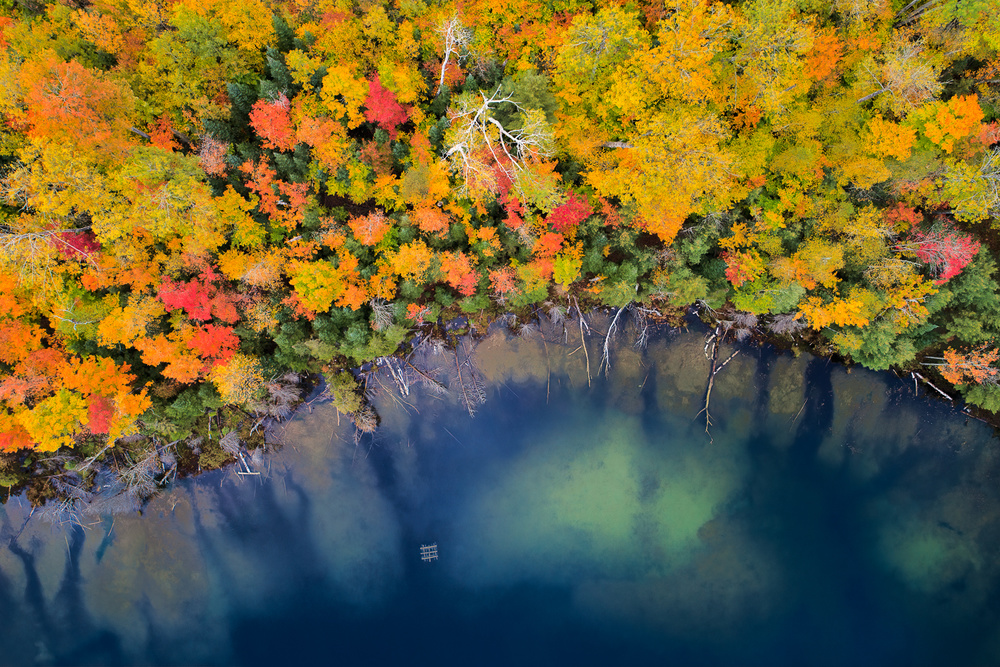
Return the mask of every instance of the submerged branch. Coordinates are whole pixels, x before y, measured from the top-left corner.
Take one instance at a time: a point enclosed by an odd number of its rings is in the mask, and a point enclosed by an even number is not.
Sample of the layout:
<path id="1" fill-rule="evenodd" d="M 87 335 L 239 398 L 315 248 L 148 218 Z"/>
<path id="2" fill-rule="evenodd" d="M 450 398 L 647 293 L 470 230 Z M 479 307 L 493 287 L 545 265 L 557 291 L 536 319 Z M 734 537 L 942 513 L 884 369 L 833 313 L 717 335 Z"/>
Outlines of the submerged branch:
<path id="1" fill-rule="evenodd" d="M 712 423 L 709 409 L 711 396 L 714 385 L 714 380 L 716 375 L 741 352 L 738 350 L 734 351 L 722 364 L 718 364 L 719 345 L 717 340 L 720 329 L 717 327 L 714 333 L 710 336 L 706 342 L 705 348 L 706 356 L 709 345 L 715 342 L 711 355 L 711 363 L 703 408 L 697 413 L 696 417 L 704 413 L 705 415 L 705 432 L 709 437 L 710 443 L 714 442 L 710 430 Z"/>
<path id="2" fill-rule="evenodd" d="M 620 316 L 624 309 L 620 308 L 613 319 L 606 334 L 603 349 L 603 356 L 600 365 L 604 367 L 605 375 L 607 378 L 610 368 L 610 359 L 609 342 Z"/>
<path id="3" fill-rule="evenodd" d="M 585 354 L 588 384 L 589 388 L 591 385 L 591 376 L 589 356 L 584 335 L 584 318 L 579 306 L 578 302 L 574 296 L 574 303 L 576 306 L 578 312 L 581 337 L 581 345 Z"/>

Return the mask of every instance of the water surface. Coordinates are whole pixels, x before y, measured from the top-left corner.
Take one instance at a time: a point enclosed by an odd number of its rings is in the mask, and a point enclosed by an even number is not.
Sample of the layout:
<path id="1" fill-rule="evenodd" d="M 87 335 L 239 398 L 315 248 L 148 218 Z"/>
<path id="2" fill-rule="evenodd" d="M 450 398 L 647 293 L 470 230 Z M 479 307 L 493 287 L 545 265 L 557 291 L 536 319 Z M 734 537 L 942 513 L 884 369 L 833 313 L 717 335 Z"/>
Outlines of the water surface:
<path id="1" fill-rule="evenodd" d="M 316 403 L 281 429 L 282 449 L 271 456 L 261 480 L 219 472 L 180 482 L 150 503 L 143 514 L 98 518 L 87 528 L 29 520 L 25 501 L 12 498 L 1 510 L 0 600 L 6 615 L 0 630 L 3 664 L 269 664 L 290 662 L 356 665 L 749 664 L 772 665 L 996 664 L 1000 662 L 997 548 L 1000 544 L 999 462 L 989 428 L 947 405 L 915 397 L 912 381 L 758 347 L 723 345 L 720 361 L 739 351 L 715 379 L 707 435 L 703 407 L 708 367 L 702 331 L 660 334 L 641 349 L 631 345 L 635 333 L 620 323 L 607 374 L 598 374 L 606 322 L 595 320 L 584 355 L 577 323 L 553 323 L 519 337 L 500 331 L 478 344 L 464 343 L 459 358 L 425 348 L 410 359 L 451 390 L 414 385 L 402 396 L 385 373 L 368 379 L 383 424 L 374 438 L 357 439 L 329 404 Z M 487 399 L 473 419 L 458 399 L 480 383 Z M 419 545 L 437 542 L 441 560 L 421 563 Z"/>

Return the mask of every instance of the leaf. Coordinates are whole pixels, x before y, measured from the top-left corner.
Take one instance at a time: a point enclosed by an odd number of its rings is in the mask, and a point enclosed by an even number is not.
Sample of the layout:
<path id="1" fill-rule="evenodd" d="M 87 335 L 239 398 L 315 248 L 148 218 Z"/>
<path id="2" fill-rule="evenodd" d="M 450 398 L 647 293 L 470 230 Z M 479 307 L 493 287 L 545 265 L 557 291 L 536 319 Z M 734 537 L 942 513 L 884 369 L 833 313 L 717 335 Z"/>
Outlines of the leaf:
<path id="1" fill-rule="evenodd" d="M 464 253 L 460 251 L 448 251 L 440 254 L 441 273 L 445 281 L 463 295 L 468 296 L 475 294 L 478 276 L 472 266 L 470 258 Z"/>
<path id="2" fill-rule="evenodd" d="M 357 216 L 353 217 L 348 220 L 348 225 L 357 240 L 366 245 L 370 246 L 377 245 L 383 238 L 391 226 L 392 220 L 385 215 L 384 212 L 377 211 L 365 216 Z"/>
<path id="3" fill-rule="evenodd" d="M 390 256 L 391 266 L 396 273 L 405 279 L 416 280 L 419 284 L 425 281 L 427 272 L 432 264 L 433 253 L 424 242 L 418 240 L 401 246 L 397 251 Z"/>
<path id="4" fill-rule="evenodd" d="M 948 153 L 954 150 L 955 142 L 976 133 L 984 116 L 976 95 L 951 97 L 947 102 L 935 102 L 924 107 L 918 113 L 912 114 L 913 122 L 924 122 L 923 131 L 928 139 Z"/>
<path id="5" fill-rule="evenodd" d="M 587 199 L 571 192 L 566 202 L 554 208 L 546 220 L 556 232 L 563 233 L 570 232 L 574 234 L 578 225 L 594 213 Z"/>
<path id="6" fill-rule="evenodd" d="M 56 393 L 41 402 L 32 409 L 20 413 L 17 417 L 35 444 L 35 449 L 42 452 L 52 452 L 64 446 L 72 447 L 76 435 L 80 432 L 81 426 L 89 422 L 89 412 L 87 402 L 83 396 L 67 389 L 59 389 Z"/>
<path id="7" fill-rule="evenodd" d="M 288 98 L 282 93 L 274 101 L 259 100 L 254 104 L 250 114 L 250 123 L 253 128 L 263 139 L 264 148 L 282 151 L 287 151 L 293 149 L 295 145 L 295 134 L 290 115 L 290 104 Z"/>
<path id="8" fill-rule="evenodd" d="M 216 365 L 210 373 L 210 377 L 223 400 L 229 403 L 243 404 L 254 398 L 255 394 L 264 386 L 263 370 L 257 358 L 243 354 L 235 354 L 228 361 Z"/>
<path id="9" fill-rule="evenodd" d="M 408 111 L 398 103 L 394 94 L 382 86 L 379 76 L 377 74 L 369 83 L 368 97 L 365 101 L 365 117 L 369 122 L 374 123 L 386 131 L 391 139 L 396 139 L 399 125 L 404 124 L 409 118 Z"/>

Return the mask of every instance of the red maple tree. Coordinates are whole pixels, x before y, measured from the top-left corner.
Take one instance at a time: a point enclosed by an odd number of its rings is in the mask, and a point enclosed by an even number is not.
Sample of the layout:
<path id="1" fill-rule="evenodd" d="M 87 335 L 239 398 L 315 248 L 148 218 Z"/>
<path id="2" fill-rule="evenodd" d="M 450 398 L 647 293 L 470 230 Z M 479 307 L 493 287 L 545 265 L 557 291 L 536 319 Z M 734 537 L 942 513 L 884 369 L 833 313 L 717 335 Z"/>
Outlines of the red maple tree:
<path id="1" fill-rule="evenodd" d="M 290 115 L 290 104 L 288 98 L 282 93 L 275 101 L 259 100 L 254 104 L 250 114 L 250 123 L 254 130 L 263 138 L 263 148 L 283 151 L 291 150 L 295 145 L 295 134 Z"/>
<path id="2" fill-rule="evenodd" d="M 972 261 L 982 245 L 970 236 L 957 231 L 950 223 L 945 222 L 936 229 L 928 232 L 917 230 L 911 236 L 911 240 L 906 243 L 898 244 L 893 248 L 899 252 L 909 252 L 915 254 L 918 259 L 928 265 L 937 276 L 935 284 L 941 284 L 958 275 Z"/>
<path id="3" fill-rule="evenodd" d="M 221 290 L 216 283 L 222 277 L 206 264 L 201 274 L 188 281 L 174 281 L 164 276 L 156 295 L 168 310 L 183 309 L 191 320 L 206 321 L 214 317 L 223 322 L 231 324 L 237 322 L 240 316 L 232 296 Z"/>
<path id="4" fill-rule="evenodd" d="M 365 116 L 368 121 L 377 125 L 386 131 L 391 139 L 395 139 L 398 131 L 398 126 L 406 122 L 409 118 L 409 114 L 405 107 L 399 104 L 392 92 L 383 87 L 377 74 L 369 83 L 369 93 L 365 103 Z"/>
<path id="5" fill-rule="evenodd" d="M 101 246 L 93 233 L 88 230 L 67 230 L 56 233 L 52 242 L 58 253 L 65 259 L 78 259 L 85 258 L 101 250 Z"/>
<path id="6" fill-rule="evenodd" d="M 188 340 L 187 345 L 204 359 L 210 360 L 213 366 L 227 362 L 234 355 L 239 343 L 239 338 L 231 327 L 225 327 L 212 324 L 208 324 L 199 328 L 197 332 Z"/>
<path id="7" fill-rule="evenodd" d="M 101 395 L 94 393 L 88 399 L 88 429 L 91 433 L 98 434 L 104 434 L 108 433 L 115 411 L 113 402 Z"/>
<path id="8" fill-rule="evenodd" d="M 566 202 L 553 209 L 547 220 L 554 231 L 562 233 L 569 231 L 575 231 L 579 224 L 595 212 L 585 197 L 581 197 L 571 192 Z"/>

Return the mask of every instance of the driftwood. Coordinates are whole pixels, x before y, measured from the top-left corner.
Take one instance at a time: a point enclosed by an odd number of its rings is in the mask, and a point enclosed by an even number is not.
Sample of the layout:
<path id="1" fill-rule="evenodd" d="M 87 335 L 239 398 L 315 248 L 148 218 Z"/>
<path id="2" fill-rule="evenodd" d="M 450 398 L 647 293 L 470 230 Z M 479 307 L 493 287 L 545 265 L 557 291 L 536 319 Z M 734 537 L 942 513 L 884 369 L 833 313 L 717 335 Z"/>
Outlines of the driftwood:
<path id="1" fill-rule="evenodd" d="M 425 382 L 440 391 L 446 392 L 447 388 L 444 384 L 430 376 L 416 367 L 407 359 L 403 359 L 403 362 L 411 369 L 423 378 Z"/>
<path id="2" fill-rule="evenodd" d="M 545 356 L 547 373 L 546 386 L 546 404 L 549 404 L 550 390 L 551 370 L 546 340 L 544 335 L 540 336 L 543 346 Z"/>
<path id="3" fill-rule="evenodd" d="M 242 476 L 249 475 L 260 476 L 260 472 L 254 470 L 247 461 L 242 450 L 241 449 L 238 453 L 239 462 L 243 464 L 244 470 L 240 470 L 237 465 L 236 474 Z"/>
<path id="4" fill-rule="evenodd" d="M 945 392 L 936 386 L 923 376 L 919 373 L 915 372 L 911 372 L 911 375 L 914 379 L 916 388 L 916 383 L 917 379 L 918 379 L 928 386 L 936 391 L 945 398 L 951 402 L 953 402 L 953 398 Z"/>
<path id="5" fill-rule="evenodd" d="M 808 401 L 808 396 L 803 402 L 803 403 L 800 407 L 800 408 L 795 415 L 790 421 L 790 423 L 794 423 L 800 415 L 804 409 L 805 406 Z"/>
<path id="6" fill-rule="evenodd" d="M 394 362 L 397 358 L 391 357 L 382 357 L 379 361 L 388 369 L 390 376 L 395 384 L 401 396 L 408 396 L 410 392 L 410 385 L 409 380 L 405 375 L 404 369 L 398 368 Z"/>
<path id="7" fill-rule="evenodd" d="M 459 358 L 460 352 L 456 346 L 455 355 L 455 361 L 458 381 L 461 392 L 460 398 L 462 403 L 471 417 L 474 417 L 477 411 L 477 406 L 485 403 L 486 398 L 484 386 L 477 375 L 473 366 L 469 360 L 469 355 L 466 353 L 466 360 L 462 363 Z M 462 369 L 463 365 L 468 365 L 469 372 L 468 383 L 463 376 Z"/>
<path id="8" fill-rule="evenodd" d="M 645 308 L 640 306 L 632 305 L 631 307 L 632 311 L 636 317 L 637 325 L 639 329 L 634 346 L 641 349 L 645 347 L 648 341 L 649 332 L 650 326 L 648 320 L 648 316 L 659 317 L 663 316 L 658 310 Z"/>

